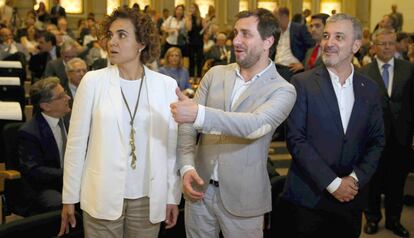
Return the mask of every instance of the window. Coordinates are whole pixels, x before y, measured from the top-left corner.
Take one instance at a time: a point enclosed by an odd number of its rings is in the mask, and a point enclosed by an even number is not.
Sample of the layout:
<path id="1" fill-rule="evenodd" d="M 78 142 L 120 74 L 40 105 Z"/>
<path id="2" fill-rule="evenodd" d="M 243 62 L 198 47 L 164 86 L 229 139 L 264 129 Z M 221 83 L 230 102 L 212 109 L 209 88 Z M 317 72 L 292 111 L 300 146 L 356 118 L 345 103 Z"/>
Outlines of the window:
<path id="1" fill-rule="evenodd" d="M 71 14 L 81 14 L 84 12 L 83 7 L 83 0 L 61 0 L 60 2 L 62 7 L 65 8 L 66 13 Z"/>
<path id="2" fill-rule="evenodd" d="M 120 5 L 120 0 L 107 0 L 107 14 L 110 15 L 114 9 L 118 8 Z"/>
<path id="3" fill-rule="evenodd" d="M 331 15 L 333 10 L 335 10 L 337 14 L 341 12 L 341 1 L 335 0 L 321 0 L 320 7 L 320 11 L 321 13 L 325 13 Z"/>
<path id="4" fill-rule="evenodd" d="M 276 10 L 274 9 L 278 8 L 278 2 L 274 0 L 259 0 L 257 3 L 257 7 L 259 8 L 263 8 L 268 10 L 271 11 Z"/>

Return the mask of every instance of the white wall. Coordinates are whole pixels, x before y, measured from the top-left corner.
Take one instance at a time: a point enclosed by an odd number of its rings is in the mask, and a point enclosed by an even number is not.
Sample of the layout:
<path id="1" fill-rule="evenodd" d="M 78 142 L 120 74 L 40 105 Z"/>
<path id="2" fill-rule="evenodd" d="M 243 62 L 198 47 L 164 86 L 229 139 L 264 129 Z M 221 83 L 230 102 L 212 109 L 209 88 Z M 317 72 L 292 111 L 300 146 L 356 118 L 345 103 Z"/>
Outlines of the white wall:
<path id="1" fill-rule="evenodd" d="M 371 0 L 371 22 L 370 26 L 372 31 L 377 23 L 381 19 L 383 15 L 391 13 L 391 5 L 395 3 L 397 4 L 397 11 L 403 14 L 404 20 L 403 27 L 403 31 L 408 32 L 414 32 L 414 1 L 412 0 Z"/>

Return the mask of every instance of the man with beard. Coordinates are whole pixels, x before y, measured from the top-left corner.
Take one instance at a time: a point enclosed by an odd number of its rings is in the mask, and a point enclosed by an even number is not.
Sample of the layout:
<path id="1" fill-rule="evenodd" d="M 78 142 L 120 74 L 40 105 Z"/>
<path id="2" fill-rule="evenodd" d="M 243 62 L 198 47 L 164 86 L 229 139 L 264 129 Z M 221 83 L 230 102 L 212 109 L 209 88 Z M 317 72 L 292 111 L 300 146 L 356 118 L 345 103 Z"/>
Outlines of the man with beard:
<path id="1" fill-rule="evenodd" d="M 359 21 L 355 18 L 345 14 L 337 14 L 328 18 L 321 43 L 323 65 L 292 77 L 292 83 L 296 88 L 298 96 L 294 107 L 287 121 L 288 128 L 287 135 L 287 145 L 292 157 L 292 162 L 282 196 L 286 213 L 282 225 L 283 233 L 282 237 L 335 237 L 354 238 L 359 237 L 361 226 L 363 191 L 375 170 L 384 144 L 384 132 L 381 106 L 378 88 L 374 82 L 355 71 L 351 63 L 353 56 L 361 47 L 362 27 Z"/>
<path id="2" fill-rule="evenodd" d="M 239 13 L 234 28 L 234 37 L 233 42 L 237 63 L 215 66 L 209 70 L 201 82 L 193 101 L 188 99 L 177 90 L 179 101 L 170 105 L 175 120 L 179 123 L 178 156 L 178 167 L 182 176 L 184 195 L 186 199 L 185 212 L 187 237 L 219 238 L 220 229 L 225 237 L 263 238 L 263 215 L 271 210 L 271 187 L 266 167 L 268 150 L 274 131 L 286 118 L 292 109 L 296 96 L 294 88 L 278 74 L 274 64 L 269 58 L 269 53 L 274 50 L 280 32 L 277 20 L 269 10 L 258 9 Z"/>

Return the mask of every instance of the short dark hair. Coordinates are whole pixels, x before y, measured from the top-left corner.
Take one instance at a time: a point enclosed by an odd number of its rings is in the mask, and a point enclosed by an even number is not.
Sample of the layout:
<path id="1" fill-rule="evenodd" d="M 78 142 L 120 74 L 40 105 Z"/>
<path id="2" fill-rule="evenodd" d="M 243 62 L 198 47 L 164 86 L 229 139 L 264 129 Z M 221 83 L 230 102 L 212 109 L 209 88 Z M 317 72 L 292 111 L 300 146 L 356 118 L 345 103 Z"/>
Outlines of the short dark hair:
<path id="1" fill-rule="evenodd" d="M 329 17 L 329 15 L 324 13 L 317 13 L 319 14 L 315 14 L 311 16 L 311 19 L 320 19 L 322 21 L 323 25 L 326 25 L 326 21 Z"/>
<path id="2" fill-rule="evenodd" d="M 145 46 L 140 55 L 140 60 L 143 64 L 150 63 L 159 58 L 160 52 L 160 42 L 158 32 L 155 25 L 152 20 L 150 16 L 134 9 L 127 7 L 119 7 L 113 11 L 111 15 L 106 17 L 103 24 L 103 35 L 107 36 L 109 29 L 113 22 L 118 19 L 129 19 L 132 23 L 135 29 L 135 37 L 137 42 Z"/>
<path id="3" fill-rule="evenodd" d="M 56 46 L 57 43 L 55 35 L 53 33 L 46 31 L 39 33 L 37 39 L 44 38 L 45 41 L 47 42 L 51 42 L 53 46 Z"/>
<path id="4" fill-rule="evenodd" d="M 273 36 L 274 40 L 274 42 L 272 46 L 269 50 L 269 55 L 271 55 L 275 52 L 278 42 L 280 34 L 280 30 L 279 23 L 277 19 L 269 10 L 261 8 L 258 8 L 254 10 L 243 11 L 237 14 L 236 16 L 237 20 L 244 18 L 247 18 L 252 16 L 257 17 L 258 21 L 258 23 L 257 28 L 260 35 L 263 40 L 269 37 Z"/>
<path id="5" fill-rule="evenodd" d="M 408 33 L 404 32 L 398 32 L 397 35 L 397 42 L 399 42 L 407 38 L 410 39 L 410 35 L 409 37 Z"/>

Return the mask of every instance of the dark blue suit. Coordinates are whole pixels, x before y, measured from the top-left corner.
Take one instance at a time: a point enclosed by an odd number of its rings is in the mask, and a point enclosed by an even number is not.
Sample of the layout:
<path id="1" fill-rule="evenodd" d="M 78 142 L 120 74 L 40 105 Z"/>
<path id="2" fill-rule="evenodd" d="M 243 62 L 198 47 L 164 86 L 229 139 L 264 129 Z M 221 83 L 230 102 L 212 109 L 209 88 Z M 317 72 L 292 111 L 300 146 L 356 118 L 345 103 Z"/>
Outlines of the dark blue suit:
<path id="1" fill-rule="evenodd" d="M 290 45 L 292 54 L 300 61 L 303 62 L 305 56 L 308 49 L 315 46 L 315 41 L 313 40 L 311 35 L 308 30 L 306 25 L 300 24 L 295 22 L 291 22 L 290 24 L 290 28 L 289 32 L 290 36 Z"/>
<path id="2" fill-rule="evenodd" d="M 287 144 L 292 157 L 292 162 L 284 189 L 283 198 L 295 206 L 307 209 L 311 212 L 315 210 L 334 213 L 332 217 L 332 222 L 341 223 L 339 227 L 345 231 L 345 237 L 357 237 L 360 232 L 360 219 L 362 212 L 361 193 L 375 171 L 384 143 L 384 130 L 381 106 L 378 87 L 370 80 L 355 71 L 353 78 L 353 87 L 355 100 L 346 133 L 344 133 L 337 100 L 329 74 L 325 66 L 321 65 L 313 69 L 294 76 L 291 80 L 297 91 L 297 101 L 287 121 L 288 128 L 287 137 Z M 350 202 L 342 203 L 335 199 L 325 188 L 337 177 L 343 177 L 348 175 L 354 170 L 359 181 L 359 194 Z M 336 224 L 323 226 L 322 230 L 335 227 Z M 352 210 L 353 217 L 347 217 Z M 359 214 L 359 220 L 353 221 Z M 293 227 L 298 230 L 304 227 Z"/>
<path id="3" fill-rule="evenodd" d="M 41 113 L 36 113 L 32 119 L 24 124 L 20 129 L 18 133 L 18 148 L 20 167 L 22 177 L 29 185 L 31 189 L 36 192 L 36 196 L 34 199 L 42 212 L 49 210 L 58 209 L 61 202 L 61 194 L 63 179 L 63 169 L 61 168 L 59 151 L 51 129 L 46 120 Z"/>

